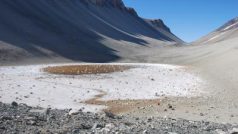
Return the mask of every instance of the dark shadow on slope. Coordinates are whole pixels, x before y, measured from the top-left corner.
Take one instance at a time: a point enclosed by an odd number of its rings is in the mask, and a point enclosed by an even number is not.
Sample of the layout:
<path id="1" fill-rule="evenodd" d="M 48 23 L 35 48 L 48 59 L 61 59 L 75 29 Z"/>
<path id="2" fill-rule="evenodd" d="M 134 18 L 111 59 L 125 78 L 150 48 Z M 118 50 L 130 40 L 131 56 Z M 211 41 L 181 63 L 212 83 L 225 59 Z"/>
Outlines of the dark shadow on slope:
<path id="1" fill-rule="evenodd" d="M 148 37 L 158 40 L 169 41 L 175 41 L 169 37 L 165 35 L 160 32 L 144 21 L 144 20 L 137 16 L 133 16 L 133 15 L 126 12 L 127 11 L 122 11 L 118 9 L 107 7 L 99 7 L 97 8 L 89 8 L 91 12 L 91 14 L 97 17 L 99 19 L 97 20 L 102 20 L 119 29 L 126 33 L 127 33 L 134 36 L 138 36 L 142 35 Z M 146 46 L 147 42 L 144 42 L 145 44 Z M 111 36 L 110 34 L 109 37 Z M 112 11 L 112 15 L 111 13 Z"/>
<path id="2" fill-rule="evenodd" d="M 114 39 L 118 41 L 124 41 L 131 42 L 136 44 L 145 46 L 148 42 L 142 39 L 134 37 L 135 34 L 130 33 L 130 32 L 119 27 L 110 21 L 111 20 L 113 20 L 113 18 L 104 18 L 98 15 L 96 12 L 100 12 L 104 14 L 106 16 L 115 16 L 117 15 L 115 11 L 115 9 L 111 8 L 111 13 L 107 12 L 105 12 L 105 9 L 101 7 L 100 8 L 99 10 L 94 10 L 98 8 L 94 6 L 86 6 L 79 1 L 71 0 L 71 2 L 64 3 L 64 6 L 62 6 L 54 7 L 54 11 L 55 10 L 62 13 L 59 13 L 64 16 L 67 16 L 67 18 L 64 17 L 65 20 L 71 23 L 80 27 L 83 26 L 88 28 L 107 37 Z M 134 16 L 127 16 L 131 18 Z M 119 19 L 126 19 L 124 18 L 120 18 L 119 16 Z M 116 23 L 120 25 L 119 21 Z M 128 23 L 127 26 L 131 26 Z M 133 32 L 135 31 L 130 31 Z"/>
<path id="3" fill-rule="evenodd" d="M 20 4 L 24 3 L 22 1 L 18 0 L 15 1 L 20 1 L 19 3 L 13 2 L 13 6 L 15 3 L 15 7 L 17 12 L 21 11 L 23 13 L 20 13 L 24 16 L 30 17 L 31 20 L 35 18 L 35 20 L 39 20 L 42 22 L 48 22 L 45 24 L 50 25 L 51 23 L 51 27 L 47 27 L 52 29 L 52 26 L 62 27 L 69 26 L 71 26 L 74 31 L 79 30 L 76 32 L 81 32 L 85 33 L 89 30 L 96 32 L 108 37 L 119 41 L 123 40 L 124 41 L 130 42 L 141 45 L 145 45 L 149 43 L 139 38 L 136 38 L 120 31 L 121 29 L 112 25 L 105 23 L 108 20 L 100 20 L 100 18 L 92 13 L 90 12 L 96 7 L 92 8 L 89 8 L 79 1 L 78 0 L 58 1 L 54 1 L 42 0 L 38 2 L 33 2 L 30 0 L 25 0 L 25 5 L 22 6 L 26 8 L 20 8 L 19 9 L 19 4 Z M 105 13 L 105 15 L 110 15 L 107 13 Z M 47 11 L 43 10 L 47 8 Z M 114 15 L 114 11 L 112 11 L 113 13 Z M 47 16 L 47 18 L 43 17 Z M 103 11 L 103 9 L 100 10 Z M 37 23 L 37 21 L 34 22 Z M 28 13 L 27 15 L 25 14 Z"/>
<path id="4" fill-rule="evenodd" d="M 8 32 L 0 30 L 0 40 L 9 44 L 22 48 L 27 51 L 33 55 L 37 57 L 50 57 L 53 55 L 48 55 L 48 53 L 43 50 L 42 49 L 48 50 L 54 52 L 54 53 L 63 57 L 69 59 L 76 61 L 93 62 L 109 62 L 114 61 L 119 59 L 119 57 L 118 56 L 114 54 L 114 50 L 107 47 L 99 42 L 100 39 L 101 38 L 95 35 L 93 38 L 92 35 L 90 43 L 86 37 L 83 37 L 84 39 L 79 40 L 78 37 L 62 35 L 63 34 L 44 33 L 40 32 L 32 33 L 28 33 L 16 30 L 11 32 Z"/>
<path id="5" fill-rule="evenodd" d="M 22 48 L 30 53 L 35 56 L 40 57 L 48 57 L 48 54 L 40 48 L 51 51 L 65 58 L 77 61 L 92 62 L 110 62 L 119 59 L 114 50 L 109 48 L 101 43 L 102 38 L 92 31 L 88 29 L 80 28 L 75 25 L 64 20 L 57 20 L 54 18 L 47 19 L 47 14 L 41 14 L 42 12 L 38 12 L 39 14 L 33 14 L 26 10 L 19 10 L 15 7 L 8 3 L 4 3 L 2 0 L 0 6 L 1 8 L 0 15 L 1 19 L 0 26 L 1 27 L 0 34 L 0 40 L 9 44 Z M 16 4 L 31 4 L 22 2 L 20 3 L 13 3 Z M 18 10 L 16 15 L 14 11 Z M 25 5 L 17 5 L 20 7 Z M 12 8 L 16 8 L 13 10 L 12 12 Z M 40 16 L 39 15 L 44 15 Z"/>
<path id="6" fill-rule="evenodd" d="M 142 35 L 156 39 L 169 40 L 161 35 L 154 29 L 140 19 L 114 9 L 112 10 L 111 17 L 116 14 L 118 19 L 112 18 L 103 18 L 109 14 L 108 10 L 104 9 L 96 10 L 95 6 L 88 7 L 79 0 L 61 0 L 57 1 L 53 0 L 0 0 L 0 40 L 12 45 L 22 48 L 37 57 L 49 57 L 45 50 L 51 51 L 58 55 L 75 61 L 96 62 L 109 62 L 117 60 L 121 58 L 116 55 L 114 50 L 101 43 L 103 39 L 99 34 L 106 36 L 115 40 L 121 41 L 121 40 L 134 43 L 140 45 L 146 46 L 147 42 L 143 39 L 137 38 L 134 36 Z M 126 19 L 124 23 L 119 23 L 120 18 L 124 16 L 121 20 Z M 97 11 L 105 15 L 104 17 L 96 13 Z"/>

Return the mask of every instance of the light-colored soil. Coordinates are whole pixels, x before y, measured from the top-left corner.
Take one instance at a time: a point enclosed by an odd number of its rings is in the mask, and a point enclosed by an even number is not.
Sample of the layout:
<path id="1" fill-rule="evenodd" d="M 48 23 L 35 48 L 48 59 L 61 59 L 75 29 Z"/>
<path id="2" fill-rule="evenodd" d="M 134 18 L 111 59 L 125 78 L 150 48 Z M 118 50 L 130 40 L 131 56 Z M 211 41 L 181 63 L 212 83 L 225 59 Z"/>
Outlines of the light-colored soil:
<path id="1" fill-rule="evenodd" d="M 205 90 L 210 92 L 209 97 L 203 98 L 171 98 L 171 101 L 167 102 L 178 106 L 177 107 L 176 110 L 169 112 L 157 113 L 158 116 L 166 116 L 173 117 L 194 119 L 201 120 L 209 120 L 217 122 L 228 122 L 237 123 L 238 117 L 237 110 L 238 112 L 238 96 L 237 98 L 238 90 L 237 91 L 238 83 L 238 70 L 237 66 L 238 60 L 238 38 L 231 38 L 233 39 L 226 40 L 212 44 L 208 44 L 192 45 L 183 47 L 173 48 L 168 48 L 157 50 L 151 55 L 144 59 L 151 62 L 167 63 L 181 65 L 189 66 L 190 71 L 194 71 L 202 77 L 208 84 L 207 88 Z M 155 113 L 159 109 L 147 109 L 137 114 L 134 112 L 130 114 L 134 115 L 150 115 Z M 144 112 L 148 114 L 144 114 Z"/>
<path id="2" fill-rule="evenodd" d="M 238 63 L 238 59 L 237 55 L 238 49 L 238 43 L 237 45 L 238 38 L 233 38 L 228 40 L 222 41 L 214 44 L 178 47 L 168 47 L 157 49 L 146 48 L 138 52 L 137 55 L 130 56 L 126 59 L 120 59 L 124 62 L 139 62 L 162 63 L 187 66 L 186 72 L 193 72 L 200 77 L 208 84 L 204 90 L 208 92 L 208 95 L 201 98 L 192 97 L 188 98 L 184 97 L 174 97 L 169 96 L 171 99 L 161 103 L 161 107 L 147 107 L 143 110 L 135 110 L 135 112 L 127 112 L 131 115 L 136 116 L 149 116 L 153 115 L 158 116 L 162 116 L 182 118 L 188 119 L 205 120 L 217 122 L 222 122 L 237 123 L 238 117 L 237 110 L 238 112 L 238 100 L 237 96 L 238 92 L 237 88 L 238 86 Z M 101 81 L 100 85 L 105 85 L 109 82 L 113 82 L 113 84 L 108 85 L 105 91 L 108 92 L 109 87 L 113 87 L 113 91 L 108 94 L 113 92 L 122 97 L 128 89 L 139 91 L 144 91 L 140 89 L 145 89 L 148 94 L 153 89 L 148 87 L 160 86 L 174 78 L 181 81 L 180 83 L 184 84 L 182 78 L 187 75 L 183 75 L 175 76 L 180 72 L 178 71 L 173 75 L 167 72 L 169 70 L 158 70 L 150 75 L 154 77 L 156 82 L 144 83 L 144 81 L 149 79 L 147 75 L 146 68 L 145 68 L 140 72 L 136 71 L 132 74 L 119 75 L 124 79 L 129 82 L 127 86 L 123 87 L 120 93 L 115 86 L 120 84 L 117 77 L 111 76 L 105 78 L 105 81 Z M 10 91 L 14 92 L 13 86 L 7 84 L 18 83 L 20 79 L 30 79 L 27 77 L 15 76 L 10 73 L 6 75 L 2 75 L 1 90 L 7 89 L 6 95 L 2 95 L 2 99 L 8 94 L 12 95 Z M 91 81 L 94 81 L 96 76 L 82 79 L 82 78 L 78 81 L 87 85 L 92 85 Z M 172 105 L 176 106 L 174 111 L 163 112 L 169 102 Z M 173 85 L 178 85 L 175 83 L 170 83 L 170 86 L 164 91 L 172 91 L 168 93 L 172 95 Z M 62 91 L 69 86 L 64 83 L 63 87 L 55 86 Z M 113 96 L 107 96 L 107 100 L 118 100 Z M 55 83 L 55 79 L 47 79 L 47 82 L 51 83 Z M 140 94 L 137 94 L 139 92 L 133 92 L 132 97 L 135 93 L 137 96 L 143 96 L 144 92 Z M 59 79 L 57 76 L 57 81 L 65 81 L 61 75 Z M 134 81 L 137 77 L 141 77 L 141 81 Z M 84 92 L 85 95 L 95 96 L 95 94 L 86 93 Z M 127 80 L 127 75 L 134 76 Z M 131 86 L 131 83 L 138 86 L 137 88 Z M 164 76 L 173 76 L 168 79 Z M 41 90 L 47 87 L 41 86 Z M 186 94 L 192 91 L 186 90 Z M 160 88 L 156 88 L 153 90 L 160 90 Z M 176 88 L 177 90 L 181 90 L 183 88 Z M 193 84 L 194 81 L 187 83 Z M 148 98 L 153 96 L 144 96 Z M 22 87 L 23 90 L 28 88 Z M 164 71 L 166 75 L 162 75 Z M 100 76 L 96 78 L 102 79 Z M 196 89 L 201 91 L 201 88 Z M 98 89 L 99 85 L 96 84 Z M 11 70 L 7 71 L 11 73 Z M 111 79 L 113 77 L 115 81 Z M 19 90 L 19 87 L 15 88 Z M 135 98 L 133 99 L 137 100 L 139 99 Z M 139 85 L 144 84 L 144 86 Z"/>
<path id="3" fill-rule="evenodd" d="M 123 71 L 108 73 L 74 75 L 58 75 L 44 72 L 40 69 L 50 66 L 55 67 L 61 67 L 69 69 L 68 66 L 79 67 L 83 66 L 84 67 L 98 67 L 100 64 L 63 64 L 39 65 L 8 67 L 1 67 L 0 70 L 1 75 L 0 79 L 2 82 L 0 88 L 0 101 L 7 103 L 11 103 L 12 101 L 16 101 L 19 103 L 25 103 L 34 106 L 49 107 L 61 109 L 70 108 L 77 110 L 82 108 L 85 111 L 97 112 L 103 109 L 106 109 L 117 114 L 124 114 L 138 109 L 146 109 L 146 107 L 155 106 L 159 108 L 160 98 L 164 96 L 179 97 L 190 97 L 199 96 L 202 94 L 208 94 L 202 89 L 204 82 L 199 76 L 189 72 L 186 68 L 179 66 L 156 64 L 137 64 L 133 63 L 129 64 L 123 63 L 112 63 L 110 64 L 101 64 L 100 67 L 109 67 L 112 71 L 116 71 L 110 67 L 128 67 L 131 68 Z"/>

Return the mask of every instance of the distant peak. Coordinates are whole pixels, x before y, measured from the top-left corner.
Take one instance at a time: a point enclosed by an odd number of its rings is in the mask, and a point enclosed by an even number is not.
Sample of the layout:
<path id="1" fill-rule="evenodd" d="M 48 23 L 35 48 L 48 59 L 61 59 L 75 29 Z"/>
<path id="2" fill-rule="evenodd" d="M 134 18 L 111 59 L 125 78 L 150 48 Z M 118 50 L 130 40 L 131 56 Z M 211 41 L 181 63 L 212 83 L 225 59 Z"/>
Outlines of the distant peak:
<path id="1" fill-rule="evenodd" d="M 229 21 L 221 27 L 216 30 L 218 31 L 226 31 L 238 28 L 238 17 L 235 18 Z"/>
<path id="2" fill-rule="evenodd" d="M 162 19 L 143 19 L 154 27 L 157 28 L 165 29 L 164 30 L 171 33 L 171 31 L 164 23 Z"/>

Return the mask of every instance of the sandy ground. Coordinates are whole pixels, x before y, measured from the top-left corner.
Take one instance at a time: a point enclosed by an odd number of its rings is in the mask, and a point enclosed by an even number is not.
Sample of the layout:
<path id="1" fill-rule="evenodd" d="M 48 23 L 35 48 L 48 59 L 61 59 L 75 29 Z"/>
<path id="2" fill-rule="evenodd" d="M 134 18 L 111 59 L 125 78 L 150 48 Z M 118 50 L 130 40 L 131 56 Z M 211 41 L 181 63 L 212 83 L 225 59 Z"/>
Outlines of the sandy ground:
<path id="1" fill-rule="evenodd" d="M 0 101 L 7 103 L 14 101 L 34 106 L 49 107 L 62 109 L 67 108 L 73 108 L 74 110 L 83 109 L 90 111 L 96 112 L 106 108 L 105 104 L 110 107 L 121 106 L 121 108 L 114 109 L 114 111 L 119 113 L 118 110 L 123 112 L 125 108 L 130 109 L 129 104 L 125 104 L 131 101 L 130 105 L 134 105 L 142 108 L 149 104 L 151 105 L 155 104 L 160 105 L 161 98 L 168 97 L 194 97 L 206 95 L 209 93 L 203 89 L 206 84 L 199 76 L 187 71 L 187 68 L 179 66 L 156 64 L 120 64 L 118 65 L 136 66 L 128 70 L 106 74 L 76 75 L 56 75 L 43 72 L 42 68 L 49 66 L 55 66 L 53 65 L 42 65 L 20 66 L 13 67 L 9 66 L 3 67 L 0 68 L 1 79 L 0 94 L 1 94 Z M 95 105 L 89 105 L 85 106 L 85 104 L 92 104 L 95 103 Z M 110 100 L 120 100 L 116 102 Z M 96 96 L 97 100 L 94 100 Z M 132 110 L 126 110 L 127 112 Z"/>
<path id="2" fill-rule="evenodd" d="M 232 39 L 226 40 L 213 44 L 204 44 L 191 46 L 172 48 L 167 48 L 160 50 L 156 50 L 153 55 L 143 59 L 152 62 L 167 63 L 188 66 L 192 68 L 203 80 L 209 83 L 207 88 L 205 90 L 211 93 L 209 97 L 204 99 L 204 98 L 183 99 L 179 98 L 170 98 L 168 103 L 176 105 L 176 111 L 164 112 L 162 111 L 169 106 L 164 105 L 164 107 L 157 112 L 158 116 L 164 115 L 165 116 L 172 116 L 180 118 L 184 118 L 202 120 L 209 120 L 217 122 L 225 122 L 238 123 L 237 113 L 238 109 L 238 101 L 237 97 L 238 91 L 237 89 L 238 85 L 238 78 L 237 80 L 238 72 L 237 66 L 238 60 L 237 54 L 238 52 L 238 38 L 234 38 Z M 153 109 L 142 111 L 142 114 L 147 115 L 147 116 L 159 110 L 151 108 Z"/>

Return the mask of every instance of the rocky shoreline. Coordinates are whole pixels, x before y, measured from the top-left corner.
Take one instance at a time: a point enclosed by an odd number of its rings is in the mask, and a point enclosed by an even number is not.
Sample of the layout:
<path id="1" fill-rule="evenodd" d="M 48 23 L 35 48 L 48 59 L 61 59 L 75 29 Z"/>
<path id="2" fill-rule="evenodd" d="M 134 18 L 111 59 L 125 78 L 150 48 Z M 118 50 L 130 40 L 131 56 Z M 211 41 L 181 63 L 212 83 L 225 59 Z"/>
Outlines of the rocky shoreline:
<path id="1" fill-rule="evenodd" d="M 107 112 L 98 114 L 87 112 L 87 113 L 80 111 L 72 113 L 69 108 L 65 110 L 49 109 L 51 108 L 45 109 L 38 107 L 31 107 L 24 104 L 20 104 L 13 102 L 12 104 L 8 104 L 0 103 L 0 133 L 3 134 L 12 133 L 16 134 L 35 133 L 37 134 L 46 133 L 76 134 L 81 133 L 142 133 L 188 133 L 197 133 L 201 134 L 205 133 L 209 134 L 212 133 L 229 133 L 234 134 L 238 133 L 238 125 L 226 124 L 221 124 L 209 122 L 201 121 L 190 121 L 181 119 L 161 118 L 150 117 L 146 118 L 142 118 L 123 116 L 117 116 Z"/>

